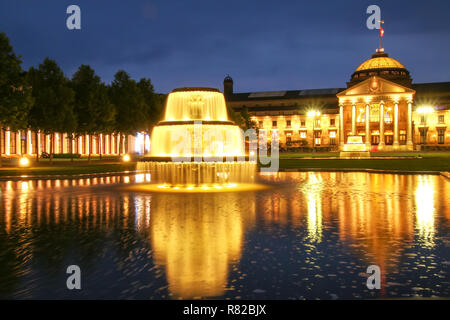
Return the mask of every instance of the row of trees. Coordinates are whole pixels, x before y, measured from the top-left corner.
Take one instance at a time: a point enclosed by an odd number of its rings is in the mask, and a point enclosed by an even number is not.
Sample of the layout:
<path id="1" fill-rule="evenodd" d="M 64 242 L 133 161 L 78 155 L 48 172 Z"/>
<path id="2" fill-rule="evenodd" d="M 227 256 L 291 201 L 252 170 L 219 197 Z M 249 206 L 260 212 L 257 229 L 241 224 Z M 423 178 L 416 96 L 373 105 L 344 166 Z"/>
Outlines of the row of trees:
<path id="1" fill-rule="evenodd" d="M 81 65 L 72 78 L 68 79 L 55 61 L 47 58 L 37 68 L 32 67 L 27 71 L 22 70 L 20 57 L 15 54 L 5 33 L 0 33 L 0 126 L 2 131 L 6 126 L 14 131 L 28 129 L 50 135 L 52 155 L 54 151 L 54 132 L 66 133 L 69 139 L 75 139 L 81 135 L 88 134 L 91 138 L 102 133 L 114 134 L 121 137 L 128 134 L 134 134 L 138 131 L 146 131 L 151 129 L 161 117 L 165 96 L 155 93 L 150 79 L 143 78 L 138 81 L 133 80 L 127 72 L 120 70 L 115 74 L 114 79 L 110 85 L 106 85 L 89 65 Z M 2 148 L 0 144 L 0 157 Z"/>

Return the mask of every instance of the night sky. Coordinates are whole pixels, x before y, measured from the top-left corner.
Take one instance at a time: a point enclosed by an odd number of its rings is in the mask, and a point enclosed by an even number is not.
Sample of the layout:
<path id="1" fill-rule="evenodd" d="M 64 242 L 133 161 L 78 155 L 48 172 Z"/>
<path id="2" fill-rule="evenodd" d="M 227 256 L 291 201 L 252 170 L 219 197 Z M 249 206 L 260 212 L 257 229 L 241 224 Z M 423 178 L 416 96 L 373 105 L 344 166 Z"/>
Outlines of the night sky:
<path id="1" fill-rule="evenodd" d="M 358 65 L 369 58 L 378 45 L 378 32 L 366 29 L 366 8 L 374 3 L 381 7 L 385 33 L 383 44 L 390 56 L 400 61 L 409 69 L 415 83 L 450 81 L 450 0 L 409 1 L 321 0 L 274 1 L 252 0 L 186 0 L 182 1 L 164 0 L 153 1 L 75 0 L 70 1 L 56 0 L 0 0 L 0 31 L 6 32 L 18 54 L 22 56 L 24 69 L 38 65 L 47 56 L 57 61 L 67 75 L 71 76 L 80 64 L 90 64 L 105 82 L 110 82 L 118 69 L 125 69 L 133 78 L 150 77 L 157 92 L 168 92 L 177 87 L 190 86 L 207 86 L 222 89 L 223 78 L 228 74 L 234 78 L 235 92 L 344 87 Z M 81 30 L 70 31 L 66 27 L 66 7 L 74 3 L 81 7 Z"/>

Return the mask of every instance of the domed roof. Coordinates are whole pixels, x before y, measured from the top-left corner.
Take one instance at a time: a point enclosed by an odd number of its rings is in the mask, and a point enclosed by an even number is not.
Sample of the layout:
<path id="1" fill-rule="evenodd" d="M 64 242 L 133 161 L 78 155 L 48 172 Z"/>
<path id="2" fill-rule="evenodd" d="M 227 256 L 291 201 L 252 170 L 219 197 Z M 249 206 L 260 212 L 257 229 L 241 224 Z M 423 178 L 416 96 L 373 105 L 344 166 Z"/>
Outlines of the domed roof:
<path id="1" fill-rule="evenodd" d="M 355 71 L 371 70 L 376 69 L 392 69 L 396 68 L 401 69 L 406 69 L 403 64 L 396 60 L 387 56 L 387 54 L 381 55 L 379 54 L 378 56 L 374 55 L 375 56 L 368 60 L 362 63 Z"/>
<path id="2" fill-rule="evenodd" d="M 233 82 L 232 78 L 228 75 L 224 78 L 224 82 Z"/>
<path id="3" fill-rule="evenodd" d="M 347 83 L 348 88 L 373 76 L 378 76 L 402 85 L 408 87 L 412 86 L 412 80 L 409 72 L 404 65 L 395 59 L 389 57 L 389 55 L 383 51 L 379 50 L 368 60 L 362 63 L 352 74 L 350 82 Z"/>

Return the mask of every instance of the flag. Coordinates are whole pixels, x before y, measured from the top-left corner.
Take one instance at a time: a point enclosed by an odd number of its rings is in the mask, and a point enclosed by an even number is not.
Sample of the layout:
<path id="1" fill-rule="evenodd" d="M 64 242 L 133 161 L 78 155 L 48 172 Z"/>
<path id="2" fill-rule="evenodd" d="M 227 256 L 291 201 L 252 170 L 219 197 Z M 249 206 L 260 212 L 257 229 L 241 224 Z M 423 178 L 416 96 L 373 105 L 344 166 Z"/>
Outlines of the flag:
<path id="1" fill-rule="evenodd" d="M 380 26 L 380 37 L 383 37 L 385 32 L 382 26 Z"/>

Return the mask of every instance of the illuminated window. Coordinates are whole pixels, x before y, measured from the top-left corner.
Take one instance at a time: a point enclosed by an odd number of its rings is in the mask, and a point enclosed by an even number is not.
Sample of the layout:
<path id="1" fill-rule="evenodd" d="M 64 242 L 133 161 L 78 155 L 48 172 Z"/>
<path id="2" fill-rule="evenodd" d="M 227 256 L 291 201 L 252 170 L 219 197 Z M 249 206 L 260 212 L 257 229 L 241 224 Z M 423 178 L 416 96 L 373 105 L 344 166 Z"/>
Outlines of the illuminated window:
<path id="1" fill-rule="evenodd" d="M 444 144 L 445 142 L 445 129 L 438 129 L 438 144 Z"/>
<path id="2" fill-rule="evenodd" d="M 444 124 L 445 120 L 445 116 L 443 115 L 439 115 L 438 120 L 439 124 Z"/>
<path id="3" fill-rule="evenodd" d="M 301 120 L 301 127 L 305 127 L 306 125 L 306 121 L 305 120 Z"/>
<path id="4" fill-rule="evenodd" d="M 321 123 L 321 120 L 320 119 L 316 119 L 315 122 L 315 127 L 320 127 Z"/>
<path id="5" fill-rule="evenodd" d="M 425 124 L 425 117 L 423 114 L 421 117 L 421 124 Z"/>
<path id="6" fill-rule="evenodd" d="M 330 138 L 336 138 L 336 131 L 330 131 Z"/>
<path id="7" fill-rule="evenodd" d="M 303 132 L 300 132 L 300 137 L 302 138 L 306 138 L 307 135 L 305 131 L 301 131 Z"/>
<path id="8" fill-rule="evenodd" d="M 380 120 L 380 110 L 378 106 L 374 106 L 370 108 L 370 122 L 379 122 Z"/>
<path id="9" fill-rule="evenodd" d="M 358 110 L 357 119 L 357 123 L 364 123 L 365 121 L 365 112 L 363 108 L 361 108 Z"/>

